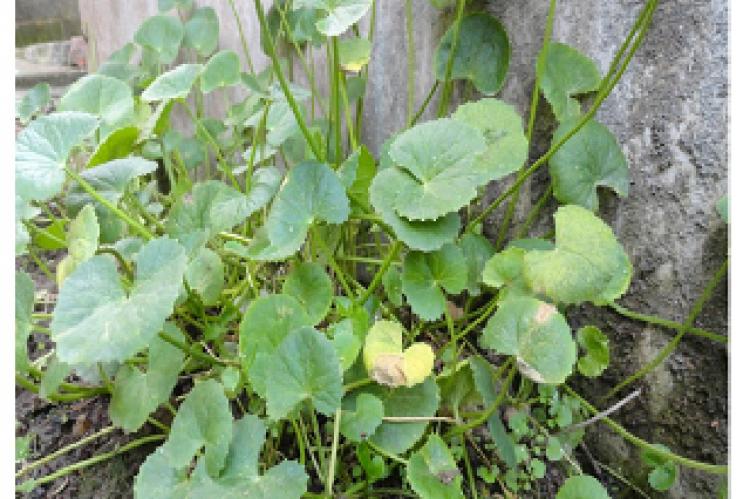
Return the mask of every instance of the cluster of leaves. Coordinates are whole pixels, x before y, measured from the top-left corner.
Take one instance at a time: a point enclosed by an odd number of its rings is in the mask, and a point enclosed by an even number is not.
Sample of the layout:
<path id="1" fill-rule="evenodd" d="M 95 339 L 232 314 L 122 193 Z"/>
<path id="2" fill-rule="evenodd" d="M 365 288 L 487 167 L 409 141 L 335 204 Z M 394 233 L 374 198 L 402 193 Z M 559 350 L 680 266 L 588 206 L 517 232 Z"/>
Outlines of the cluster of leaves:
<path id="1" fill-rule="evenodd" d="M 131 42 L 68 90 L 53 113 L 36 117 L 49 99 L 43 87 L 30 93 L 19 108 L 20 120 L 31 123 L 18 135 L 16 147 L 16 254 L 64 249 L 68 254 L 55 270 L 59 297 L 48 328 L 54 351 L 32 362 L 28 357 L 26 341 L 39 324 L 34 315 L 34 284 L 23 271 L 16 275 L 16 368 L 21 378 L 40 381 L 40 395 L 88 396 L 94 384 L 109 391 L 111 422 L 128 432 L 138 432 L 165 408 L 175 410 L 164 443 L 143 463 L 135 482 L 135 497 L 242 497 L 299 498 L 309 490 L 364 491 L 402 468 L 407 484 L 419 497 L 462 497 L 470 469 L 458 467 L 466 448 L 455 454 L 449 438 L 486 424 L 497 460 L 477 470 L 486 485 L 520 492 L 545 475 L 546 463 L 566 460 L 574 471 L 557 494 L 558 499 L 608 497 L 598 481 L 582 474 L 572 455 L 584 432 L 564 430 L 587 416 L 585 409 L 555 389 L 577 370 L 584 376 L 599 376 L 609 363 L 608 336 L 593 325 L 582 327 L 574 338 L 564 312 L 583 303 L 606 305 L 627 291 L 633 270 L 626 253 L 606 223 L 597 216 L 599 186 L 625 197 L 629 185 L 627 163 L 611 131 L 591 120 L 552 156 L 549 166 L 556 208 L 554 238 L 514 239 L 498 252 L 480 231 L 462 231 L 462 216 L 477 204 L 487 185 L 521 170 L 528 158 L 528 141 L 515 108 L 497 98 L 511 57 L 508 37 L 499 21 L 485 13 L 470 13 L 448 29 L 434 55 L 437 80 L 467 79 L 484 98 L 458 106 L 450 116 L 419 123 L 384 143 L 378 162 L 359 141 L 359 130 L 347 119 L 349 155 L 340 139 L 340 110 L 361 102 L 372 40 L 358 36 L 357 24 L 371 7 L 371 0 L 290 0 L 275 3 L 267 15 L 259 10 L 266 51 L 276 63 L 279 46 L 333 45 L 334 115 L 318 120 L 304 103 L 320 99 L 317 91 L 287 82 L 277 63 L 260 73 L 243 71 L 240 55 L 217 48 L 219 22 L 212 7 L 192 8 L 190 0 L 159 1 L 161 13 L 144 21 Z M 582 115 L 578 95 L 598 89 L 601 80 L 594 62 L 565 44 L 551 43 L 544 65 L 537 66 L 540 88 L 559 123 L 553 141 L 564 137 Z M 231 89 L 245 95 L 221 120 L 205 116 L 202 97 Z M 677 471 L 673 463 L 651 455 L 652 485 L 660 491 Z M 192 121 L 194 132 L 186 136 L 171 125 L 178 108 Z M 485 360 L 486 354 L 509 356 L 500 368 Z M 352 475 L 335 465 L 345 459 L 357 464 Z M 70 375 L 85 385 L 63 382 Z M 191 62 L 174 65 L 180 55 Z M 356 36 L 336 38 L 351 29 Z M 320 428 L 320 418 L 334 419 Z"/>

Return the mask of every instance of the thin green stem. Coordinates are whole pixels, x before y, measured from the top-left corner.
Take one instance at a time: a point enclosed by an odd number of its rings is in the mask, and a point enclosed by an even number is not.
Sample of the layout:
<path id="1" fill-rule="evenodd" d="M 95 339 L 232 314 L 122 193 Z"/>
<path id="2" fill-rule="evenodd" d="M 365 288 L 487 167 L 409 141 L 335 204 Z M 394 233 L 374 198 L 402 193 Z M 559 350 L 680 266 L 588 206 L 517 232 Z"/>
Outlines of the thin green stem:
<path id="1" fill-rule="evenodd" d="M 235 20 L 240 37 L 243 50 L 243 52 L 248 69 L 251 74 L 254 74 L 254 70 L 251 58 L 249 49 L 249 45 L 244 32 L 238 11 L 235 4 L 235 0 L 228 0 Z"/>
<path id="2" fill-rule="evenodd" d="M 95 440 L 116 430 L 116 426 L 109 426 L 101 430 L 78 441 L 64 447 L 43 457 L 38 460 L 28 464 L 18 471 L 15 475 L 16 479 L 20 477 L 32 470 L 38 467 L 50 462 L 59 457 L 78 448 L 82 447 Z"/>
<path id="3" fill-rule="evenodd" d="M 543 195 L 533 206 L 529 212 L 527 218 L 515 235 L 516 238 L 521 238 L 526 237 L 532 225 L 536 220 L 541 212 L 541 210 L 552 197 L 553 190 L 551 184 L 545 191 Z M 517 194 L 520 191 L 516 191 Z"/>
<path id="4" fill-rule="evenodd" d="M 404 465 L 408 464 L 407 460 L 400 457 L 387 451 L 379 446 L 373 443 L 369 440 L 366 440 L 366 442 L 370 448 L 382 455 L 392 460 Z"/>
<path id="5" fill-rule="evenodd" d="M 434 96 L 436 92 L 439 85 L 439 81 L 435 80 L 430 90 L 425 98 L 416 114 L 409 120 L 406 128 L 412 127 L 423 114 Z"/>
<path id="6" fill-rule="evenodd" d="M 533 135 L 533 130 L 536 118 L 540 91 L 540 81 L 543 76 L 548 52 L 549 44 L 553 29 L 556 5 L 556 0 L 550 0 L 545 27 L 542 46 L 539 57 L 538 71 L 535 78 L 530 107 L 526 138 L 529 143 Z M 499 249 L 503 243 L 511 222 L 513 218 L 520 193 L 518 189 L 513 195 L 505 212 L 500 229 L 495 242 L 496 249 Z M 519 172 L 523 174 L 523 167 Z"/>
<path id="7" fill-rule="evenodd" d="M 26 220 L 22 220 L 23 225 L 30 231 L 34 233 L 47 238 L 61 246 L 67 247 L 67 242 L 53 234 L 51 234 L 48 230 L 38 227 L 32 223 Z"/>
<path id="8" fill-rule="evenodd" d="M 154 442 L 160 441 L 165 439 L 167 435 L 151 435 L 134 440 L 123 446 L 113 451 L 101 454 L 65 467 L 53 473 L 42 478 L 33 480 L 34 485 L 37 486 L 54 481 L 75 471 L 80 470 L 104 461 L 138 447 Z"/>
<path id="9" fill-rule="evenodd" d="M 591 107 L 578 121 L 575 126 L 558 141 L 551 146 L 549 150 L 520 175 L 509 189 L 499 196 L 483 211 L 467 225 L 465 232 L 468 233 L 473 231 L 477 224 L 481 222 L 491 213 L 506 199 L 519 189 L 528 178 L 552 156 L 592 118 L 621 77 L 641 43 L 649 25 L 658 0 L 651 0 L 645 8 L 645 15 L 639 26 L 640 30 L 629 52 L 621 66 L 614 74 L 606 86 L 601 87 Z"/>
<path id="10" fill-rule="evenodd" d="M 360 387 L 369 385 L 369 384 L 373 383 L 373 380 L 369 378 L 365 378 L 346 384 L 343 388 L 345 394 L 355 389 Z"/>
<path id="11" fill-rule="evenodd" d="M 437 116 L 442 118 L 446 114 L 452 91 L 452 83 L 451 79 L 453 66 L 458 47 L 460 30 L 465 4 L 465 0 L 458 0 L 457 4 L 456 17 L 453 26 L 451 49 L 446 65 L 444 79 Z"/>
<path id="12" fill-rule="evenodd" d="M 108 393 L 107 388 L 99 388 L 81 389 L 83 390 L 77 392 L 57 394 L 55 393 L 46 395 L 46 398 L 52 401 L 59 402 L 72 402 L 87 398 L 91 398 L 99 395 Z M 15 378 L 16 383 L 23 388 L 33 393 L 38 394 L 40 390 L 38 386 L 28 379 L 17 372 Z"/>
<path id="13" fill-rule="evenodd" d="M 341 410 L 340 408 L 335 411 L 334 421 L 333 438 L 331 448 L 331 452 L 329 460 L 328 473 L 328 478 L 326 484 L 326 494 L 332 497 L 333 495 L 333 487 L 335 476 L 336 462 L 339 439 L 341 416 Z"/>
<path id="14" fill-rule="evenodd" d="M 448 432 L 447 437 L 449 438 L 453 436 L 459 435 L 471 430 L 485 423 L 487 419 L 495 413 L 502 403 L 504 401 L 516 372 L 516 367 L 513 365 L 504 381 L 499 394 L 491 406 L 484 410 L 479 417 L 462 425 L 454 427 Z M 511 362 L 512 358 L 505 363 Z M 503 368 L 505 364 L 500 367 Z"/>
<path id="15" fill-rule="evenodd" d="M 357 305 L 363 305 L 372 294 L 380 283 L 384 275 L 391 263 L 399 253 L 402 244 L 400 241 L 396 241 L 392 246 L 388 254 L 384 260 L 365 291 L 357 300 Z"/>
<path id="16" fill-rule="evenodd" d="M 720 474 L 725 475 L 728 471 L 728 466 L 724 465 L 716 465 L 699 462 L 686 458 L 665 450 L 662 448 L 649 443 L 633 435 L 624 428 L 609 418 L 604 416 L 601 421 L 608 425 L 613 431 L 631 443 L 667 460 L 673 461 L 684 466 L 714 474 Z M 574 391 L 568 386 L 564 384 L 564 389 L 572 396 L 578 400 L 587 410 L 595 415 L 600 413 L 594 406 Z"/>
<path id="17" fill-rule="evenodd" d="M 702 310 L 706 303 L 710 298 L 727 273 L 729 261 L 727 258 L 711 279 L 692 308 L 687 318 L 681 327 L 677 335 L 649 362 L 646 365 L 617 385 L 606 394 L 604 398 L 608 398 L 620 391 L 620 390 L 648 374 L 661 364 L 678 346 L 689 328 L 693 323 Z"/>
<path id="18" fill-rule="evenodd" d="M 606 305 L 621 315 L 628 318 L 662 327 L 676 330 L 680 330 L 684 325 L 678 322 L 669 320 L 656 316 L 642 314 L 628 309 L 613 302 Z M 706 338 L 714 341 L 726 344 L 729 340 L 726 336 L 691 326 L 685 329 L 687 333 L 693 335 Z"/>
<path id="19" fill-rule="evenodd" d="M 36 265 L 45 275 L 51 282 L 56 282 L 55 276 L 50 270 L 46 263 L 41 260 L 36 253 L 36 249 L 31 246 L 28 246 L 27 249 L 29 255 L 32 259 Z"/>
<path id="20" fill-rule="evenodd" d="M 130 217 L 130 216 L 101 195 L 84 179 L 69 167 L 64 167 L 66 174 L 80 185 L 94 200 L 98 202 L 127 224 L 133 228 L 136 232 L 147 240 L 151 240 L 154 236 L 148 229 L 139 222 Z"/>
<path id="21" fill-rule="evenodd" d="M 495 306 L 498 302 L 500 298 L 499 292 L 484 308 L 483 312 L 472 322 L 463 329 L 455 336 L 455 340 L 458 341 L 462 339 L 470 333 L 477 326 L 486 320 L 494 311 Z M 437 358 L 441 358 L 447 344 L 438 349 Z"/>
<path id="22" fill-rule="evenodd" d="M 292 95 L 284 75 L 277 55 L 276 50 L 271 38 L 265 14 L 260 0 L 254 0 L 256 14 L 260 24 L 263 37 L 268 47 L 273 69 L 283 93 L 307 142 L 314 154 L 317 160 L 321 162 L 325 161 L 325 156 L 322 154 L 314 140 L 307 126 L 296 101 Z"/>

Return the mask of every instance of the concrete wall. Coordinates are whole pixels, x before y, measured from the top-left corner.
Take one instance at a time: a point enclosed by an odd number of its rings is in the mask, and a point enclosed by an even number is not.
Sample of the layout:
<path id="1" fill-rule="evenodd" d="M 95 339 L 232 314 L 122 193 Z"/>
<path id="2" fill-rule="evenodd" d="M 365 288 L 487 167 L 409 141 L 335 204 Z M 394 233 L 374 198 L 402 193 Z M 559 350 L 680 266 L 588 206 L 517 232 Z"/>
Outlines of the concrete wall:
<path id="1" fill-rule="evenodd" d="M 630 162 L 632 194 L 625 200 L 603 193 L 602 216 L 612 225 L 631 258 L 634 268 L 633 285 L 621 303 L 636 310 L 681 321 L 727 253 L 727 231 L 714 212 L 714 202 L 727 191 L 727 0 L 663 0 L 657 10 L 650 33 L 616 89 L 596 117 L 615 132 Z M 701 339 L 686 337 L 675 354 L 642 384 L 643 394 L 614 417 L 641 438 L 665 444 L 683 455 L 708 462 L 725 463 L 727 458 L 727 357 L 725 347 Z M 404 1 L 380 0 L 375 3 L 376 31 L 364 119 L 364 142 L 374 151 L 405 123 L 407 66 Z M 553 39 L 574 45 L 595 60 L 603 72 L 635 18 L 643 2 L 634 0 L 578 0 L 558 4 Z M 509 1 L 489 0 L 484 7 L 504 22 L 513 46 L 512 61 L 501 96 L 526 115 L 533 82 L 533 61 L 540 47 L 548 2 L 544 0 Z M 669 339 L 672 334 L 629 321 L 602 310 L 584 307 L 572 317 L 573 326 L 596 323 L 609 335 L 613 361 L 602 379 L 577 386 L 592 400 L 649 361 Z M 131 38 L 140 21 L 156 11 L 156 0 L 80 0 L 82 16 L 99 61 Z M 415 39 L 417 48 L 416 103 L 420 104 L 433 82 L 432 53 L 449 20 L 426 0 L 414 0 Z M 597 427 L 587 441 L 594 456 L 631 476 L 640 468 L 637 450 L 617 439 L 608 430 Z M 715 497 L 719 479 L 683 468 L 679 482 L 666 496 L 676 498 Z M 724 284 L 697 321 L 700 326 L 719 332 L 727 331 L 727 291 Z M 221 46 L 242 51 L 228 4 L 223 0 L 197 0 L 199 5 L 214 5 L 222 20 Z M 256 69 L 266 63 L 257 44 L 258 27 L 249 1 L 238 2 Z M 531 156 L 538 157 L 549 144 L 553 123 L 548 105 L 542 103 L 535 133 L 537 144 Z M 522 194 L 518 210 L 522 213 L 540 196 L 547 173 L 541 170 Z M 502 210 L 484 226 L 488 235 L 496 232 Z M 551 207 L 545 214 L 539 234 L 551 227 Z M 499 193 L 500 186 L 489 187 L 487 200 Z M 434 116 L 435 101 L 425 115 Z M 459 84 L 457 94 L 466 90 Z"/>
<path id="2" fill-rule="evenodd" d="M 15 0 L 16 22 L 16 46 L 18 47 L 36 43 L 69 39 L 72 36 L 81 35 L 81 26 L 77 0 Z"/>

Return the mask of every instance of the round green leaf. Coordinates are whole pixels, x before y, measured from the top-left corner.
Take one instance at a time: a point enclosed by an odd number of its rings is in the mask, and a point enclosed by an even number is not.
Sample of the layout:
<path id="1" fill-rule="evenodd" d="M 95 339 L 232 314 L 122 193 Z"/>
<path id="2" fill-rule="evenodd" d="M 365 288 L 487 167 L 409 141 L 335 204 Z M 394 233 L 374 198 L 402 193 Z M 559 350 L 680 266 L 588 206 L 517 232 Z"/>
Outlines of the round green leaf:
<path id="1" fill-rule="evenodd" d="M 478 101 L 464 104 L 458 107 L 451 118 L 471 125 L 481 132 L 488 146 L 486 150 L 478 157 L 472 169 L 478 176 L 482 183 L 501 178 L 520 169 L 526 160 L 528 152 L 528 142 L 524 133 L 522 119 L 512 106 L 498 99 L 482 99 Z"/>
<path id="2" fill-rule="evenodd" d="M 609 499 L 606 489 L 594 478 L 587 475 L 576 475 L 568 478 L 556 494 L 555 499 Z"/>
<path id="3" fill-rule="evenodd" d="M 84 139 L 91 135 L 98 125 L 97 118 L 91 114 L 76 112 L 60 112 L 41 117 L 35 120 L 17 136 L 15 154 L 15 182 L 16 194 L 26 201 L 35 200 L 44 201 L 56 195 L 61 191 L 65 178 L 64 168 L 71 150 L 82 143 Z"/>
<path id="4" fill-rule="evenodd" d="M 483 348 L 491 349 L 501 354 L 516 356 L 520 372 L 535 382 L 549 384 L 561 384 L 571 373 L 576 360 L 576 346 L 572 338 L 571 331 L 563 316 L 551 305 L 533 298 L 512 296 L 501 303 L 485 327 L 480 342 Z"/>
<path id="5" fill-rule="evenodd" d="M 197 383 L 180 406 L 172 423 L 168 438 L 161 448 L 168 463 L 174 468 L 180 469 L 190 464 L 197 452 L 202 448 L 207 472 L 212 476 L 217 476 L 224 467 L 232 435 L 232 414 L 222 386 L 216 380 L 210 379 Z"/>
<path id="6" fill-rule="evenodd" d="M 450 450 L 438 435 L 433 434 L 428 437 L 427 442 L 420 450 L 412 454 L 407 465 L 407 479 L 410 485 L 420 498 L 427 499 L 453 499 L 465 497 L 462 491 L 462 475 L 454 460 Z"/>
<path id="7" fill-rule="evenodd" d="M 420 124 L 398 135 L 389 148 L 389 154 L 394 163 L 408 171 L 398 170 L 398 194 L 395 198 L 394 207 L 398 214 L 411 220 L 434 220 L 467 205 L 477 194 L 477 187 L 486 183 L 477 169 L 475 158 L 486 150 L 486 144 L 479 130 L 467 124 L 446 118 Z"/>
<path id="8" fill-rule="evenodd" d="M 509 247 L 501 252 L 496 254 L 489 259 L 485 265 L 482 274 L 482 281 L 487 285 L 496 288 L 501 288 L 508 289 L 510 293 L 525 295 L 531 295 L 532 293 L 524 280 L 523 271 L 524 258 L 526 250 L 516 247 Z"/>
<path id="9" fill-rule="evenodd" d="M 311 398 L 314 407 L 318 412 L 330 416 L 340 407 L 343 394 L 342 375 L 338 355 L 332 342 L 321 333 L 309 326 L 296 329 L 287 335 L 265 365 L 265 370 L 267 411 L 269 418 L 275 421 L 285 417 L 299 403 Z"/>
<path id="10" fill-rule="evenodd" d="M 381 424 L 384 413 L 383 403 L 378 398 L 371 394 L 365 393 L 360 393 L 356 399 L 356 408 L 354 411 L 342 410 L 341 427 L 341 434 L 353 442 L 358 442 L 369 438 Z"/>
<path id="11" fill-rule="evenodd" d="M 303 326 L 312 325 L 311 321 L 302 305 L 293 297 L 286 295 L 270 295 L 257 298 L 248 307 L 240 324 L 239 335 L 239 344 L 240 360 L 243 368 L 256 385 L 252 370 L 258 354 L 271 354 L 291 331 Z M 255 390 L 261 388 L 254 385 Z M 263 382 L 260 378 L 257 382 Z"/>
<path id="12" fill-rule="evenodd" d="M 130 364 L 123 364 L 119 369 L 114 381 L 112 396 L 109 407 L 109 415 L 113 423 L 129 432 L 137 431 L 146 421 L 149 415 L 157 409 L 159 405 L 168 400 L 180 374 L 185 356 L 184 352 L 157 336 L 152 341 L 149 347 L 147 368 L 145 373 Z M 168 324 L 164 332 L 177 341 L 184 341 L 180 332 L 175 326 Z"/>
<path id="13" fill-rule="evenodd" d="M 458 294 L 467 286 L 468 267 L 464 254 L 455 244 L 450 243 L 443 246 L 440 250 L 431 253 L 409 252 L 405 259 L 402 280 L 404 293 L 412 309 L 424 320 L 436 320 L 442 315 L 445 309 L 445 299 L 443 291 L 449 294 Z"/>
<path id="14" fill-rule="evenodd" d="M 312 6 L 326 10 L 326 16 L 316 22 L 317 29 L 324 35 L 330 37 L 339 36 L 363 17 L 370 8 L 372 4 L 372 0 L 313 0 L 310 2 L 295 2 L 295 6 L 300 3 L 310 3 Z"/>
<path id="15" fill-rule="evenodd" d="M 157 78 L 146 88 L 140 98 L 146 102 L 158 101 L 172 99 L 183 99 L 187 97 L 195 81 L 202 70 L 203 66 L 199 64 L 182 64 L 174 69 L 162 74 Z"/>
<path id="16" fill-rule="evenodd" d="M 128 292 L 123 288 L 114 258 L 108 255 L 97 255 L 82 263 L 68 278 L 60 293 L 50 326 L 52 339 L 57 345 L 57 354 L 60 360 L 69 364 L 123 361 L 147 346 L 162 327 L 165 319 L 171 314 L 181 286 L 186 263 L 186 257 L 183 249 L 176 241 L 164 237 L 147 242 L 135 257 L 136 268 L 135 279 Z"/>
<path id="17" fill-rule="evenodd" d="M 593 61 L 570 46 L 556 42 L 551 42 L 548 46 L 545 64 L 542 66 L 542 59 L 538 57 L 536 70 L 540 88 L 545 98 L 550 104 L 554 114 L 559 122 L 580 116 L 580 103 L 572 97 L 597 90 L 600 84 L 600 77 L 598 69 Z"/>
<path id="18" fill-rule="evenodd" d="M 145 20 L 136 33 L 134 39 L 137 43 L 154 51 L 158 58 L 159 64 L 171 64 L 177 57 L 184 33 L 183 25 L 178 18 L 168 15 L 156 15 Z"/>
<path id="19" fill-rule="evenodd" d="M 589 325 L 578 330 L 576 337 L 578 343 L 586 352 L 585 356 L 579 358 L 577 366 L 580 373 L 588 377 L 596 377 L 600 375 L 609 364 L 609 355 L 608 340 L 605 334 L 599 328 Z"/>
<path id="20" fill-rule="evenodd" d="M 425 381 L 410 388 L 406 387 L 401 387 L 394 389 L 379 385 L 372 385 L 347 394 L 347 403 L 344 408 L 352 407 L 358 393 L 369 393 L 375 396 L 383 402 L 385 417 L 399 416 L 403 417 L 410 416 L 432 417 L 436 413 L 439 403 L 439 388 L 433 377 L 429 377 Z M 384 422 L 378 428 L 370 439 L 371 442 L 389 452 L 396 454 L 401 454 L 407 451 L 420 439 L 428 425 L 428 422 L 410 423 L 390 423 Z"/>
<path id="21" fill-rule="evenodd" d="M 285 182 L 271 206 L 265 226 L 265 241 L 258 238 L 257 245 L 251 250 L 253 258 L 260 260 L 278 260 L 286 258 L 298 251 L 306 237 L 308 227 L 318 219 L 333 224 L 342 224 L 349 216 L 349 201 L 344 188 L 335 172 L 327 165 L 308 161 L 295 166 L 288 174 Z"/>
<path id="22" fill-rule="evenodd" d="M 240 83 L 240 61 L 239 57 L 234 51 L 224 50 L 213 55 L 206 64 L 200 76 L 200 81 L 201 91 L 205 94 L 210 92 L 218 88 L 232 86 Z"/>
<path id="23" fill-rule="evenodd" d="M 474 13 L 466 16 L 462 19 L 451 75 L 451 80 L 462 79 L 471 80 L 477 90 L 485 95 L 491 95 L 497 93 L 502 86 L 509 63 L 511 51 L 509 39 L 503 26 L 496 18 L 484 13 Z M 446 69 L 452 46 L 453 35 L 455 28 L 455 21 L 441 39 L 434 58 L 434 67 L 438 80 L 445 81 Z"/>
<path id="24" fill-rule="evenodd" d="M 370 200 L 374 209 L 393 230 L 398 238 L 412 249 L 423 251 L 433 251 L 438 249 L 446 243 L 454 240 L 458 234 L 460 227 L 460 219 L 457 213 L 450 213 L 435 220 L 423 221 L 416 220 L 412 221 L 397 214 L 395 210 L 395 202 L 399 193 L 397 189 L 401 186 L 402 172 L 396 168 L 386 168 L 378 173 L 374 178 L 370 187 Z"/>
<path id="25" fill-rule="evenodd" d="M 648 478 L 649 485 L 654 489 L 658 491 L 666 491 L 670 489 L 676 480 L 679 474 L 679 469 L 676 464 L 672 462 L 667 465 L 655 468 L 649 473 Z"/>
<path id="26" fill-rule="evenodd" d="M 333 285 L 328 275 L 320 264 L 312 262 L 304 262 L 292 268 L 283 285 L 282 292 L 295 298 L 302 304 L 311 320 L 316 324 L 321 322 L 326 316 L 333 300 Z"/>
<path id="27" fill-rule="evenodd" d="M 196 291 L 205 305 L 214 305 L 218 300 L 224 287 L 224 265 L 220 256 L 213 251 L 207 248 L 201 248 L 188 264 L 185 274 L 186 281 L 190 287 Z"/>
<path id="28" fill-rule="evenodd" d="M 203 57 L 208 57 L 216 48 L 218 44 L 219 26 L 219 20 L 215 10 L 211 7 L 202 7 L 195 10 L 192 16 L 186 23 L 184 29 L 184 37 L 185 45 L 194 49 Z"/>
<path id="29" fill-rule="evenodd" d="M 74 111 L 85 112 L 100 117 L 103 123 L 111 127 L 124 124 L 134 116 L 134 101 L 131 88 L 122 81 L 111 77 L 93 73 L 82 78 L 72 85 L 61 99 L 58 107 L 60 111 Z"/>
<path id="30" fill-rule="evenodd" d="M 552 180 L 553 194 L 562 203 L 579 205 L 594 211 L 598 211 L 598 200 L 597 189 L 600 185 L 609 187 L 622 197 L 627 197 L 629 188 L 629 173 L 627 161 L 614 135 L 603 125 L 591 119 L 550 158 L 549 169 Z M 553 136 L 553 143 L 558 141 L 576 125 L 577 119 L 572 119 L 561 124 Z"/>
<path id="31" fill-rule="evenodd" d="M 622 295 L 628 289 L 632 273 L 632 267 L 627 255 L 615 237 L 610 227 L 588 210 L 574 205 L 560 207 L 554 215 L 556 231 L 556 248 L 550 251 L 528 251 L 524 258 L 524 273 L 527 283 L 535 292 L 549 297 L 556 302 L 579 304 L 588 301 L 598 304 L 611 302 Z"/>

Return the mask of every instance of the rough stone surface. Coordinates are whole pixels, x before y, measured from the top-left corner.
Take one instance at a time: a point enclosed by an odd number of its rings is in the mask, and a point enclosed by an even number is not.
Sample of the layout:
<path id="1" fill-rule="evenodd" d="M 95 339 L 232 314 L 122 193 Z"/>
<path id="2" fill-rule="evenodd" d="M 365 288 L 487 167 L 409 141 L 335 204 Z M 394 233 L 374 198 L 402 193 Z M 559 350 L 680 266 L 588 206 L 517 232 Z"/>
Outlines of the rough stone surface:
<path id="1" fill-rule="evenodd" d="M 62 40 L 81 33 L 81 24 L 77 0 L 15 0 L 16 46 L 24 46 L 29 44 L 49 41 Z"/>
<path id="2" fill-rule="evenodd" d="M 727 231 L 714 211 L 714 203 L 727 191 L 727 0 L 663 0 L 658 8 L 650 31 L 624 77 L 596 116 L 616 134 L 631 165 L 631 195 L 625 200 L 603 192 L 601 214 L 612 225 L 631 258 L 634 269 L 633 284 L 621 303 L 634 310 L 682 321 L 727 252 Z M 727 462 L 727 357 L 725 347 L 694 337 L 686 337 L 676 352 L 641 384 L 645 393 L 616 414 L 616 419 L 639 437 L 664 444 L 683 455 L 712 463 Z M 364 142 L 374 151 L 406 122 L 407 67 L 404 2 L 378 1 L 375 8 L 375 36 L 364 120 Z M 632 0 L 614 2 L 580 1 L 558 3 L 553 39 L 571 44 L 594 59 L 603 73 L 644 2 Z M 573 313 L 573 326 L 596 323 L 609 335 L 613 362 L 601 379 L 577 383 L 579 390 L 602 408 L 608 404 L 597 398 L 656 355 L 673 333 L 636 323 L 600 309 L 585 307 Z M 515 1 L 472 2 L 472 8 L 485 8 L 506 25 L 513 48 L 512 60 L 501 96 L 526 115 L 533 85 L 533 64 L 540 47 L 548 2 L 544 0 Z M 155 0 L 113 0 L 104 7 L 96 0 L 80 0 L 81 10 L 89 33 L 96 33 L 97 61 L 130 39 L 142 19 L 156 11 Z M 426 0 L 413 1 L 416 51 L 416 108 L 433 85 L 432 52 L 450 19 L 450 13 L 437 12 Z M 587 442 L 594 457 L 633 476 L 641 469 L 638 451 L 631 446 L 615 445 L 607 429 L 591 431 Z M 665 496 L 674 498 L 715 497 L 720 479 L 683 468 L 678 484 Z M 724 282 L 697 321 L 699 326 L 721 333 L 727 330 L 727 294 Z M 201 0 L 196 3 L 214 5 L 222 20 L 221 46 L 242 50 L 227 1 Z M 548 105 L 542 103 L 537 124 L 532 159 L 545 151 L 554 125 Z M 239 2 L 256 69 L 265 63 L 257 42 L 258 28 L 249 2 Z M 538 171 L 534 183 L 522 191 L 518 211 L 523 213 L 542 193 L 547 172 Z M 552 206 L 544 214 L 536 234 L 544 234 L 551 226 Z M 484 226 L 488 236 L 496 233 L 502 213 L 502 209 Z M 473 95 L 464 85 L 457 85 L 456 95 Z M 433 117 L 439 92 L 424 115 Z M 501 190 L 498 185 L 487 189 L 489 200 Z"/>

